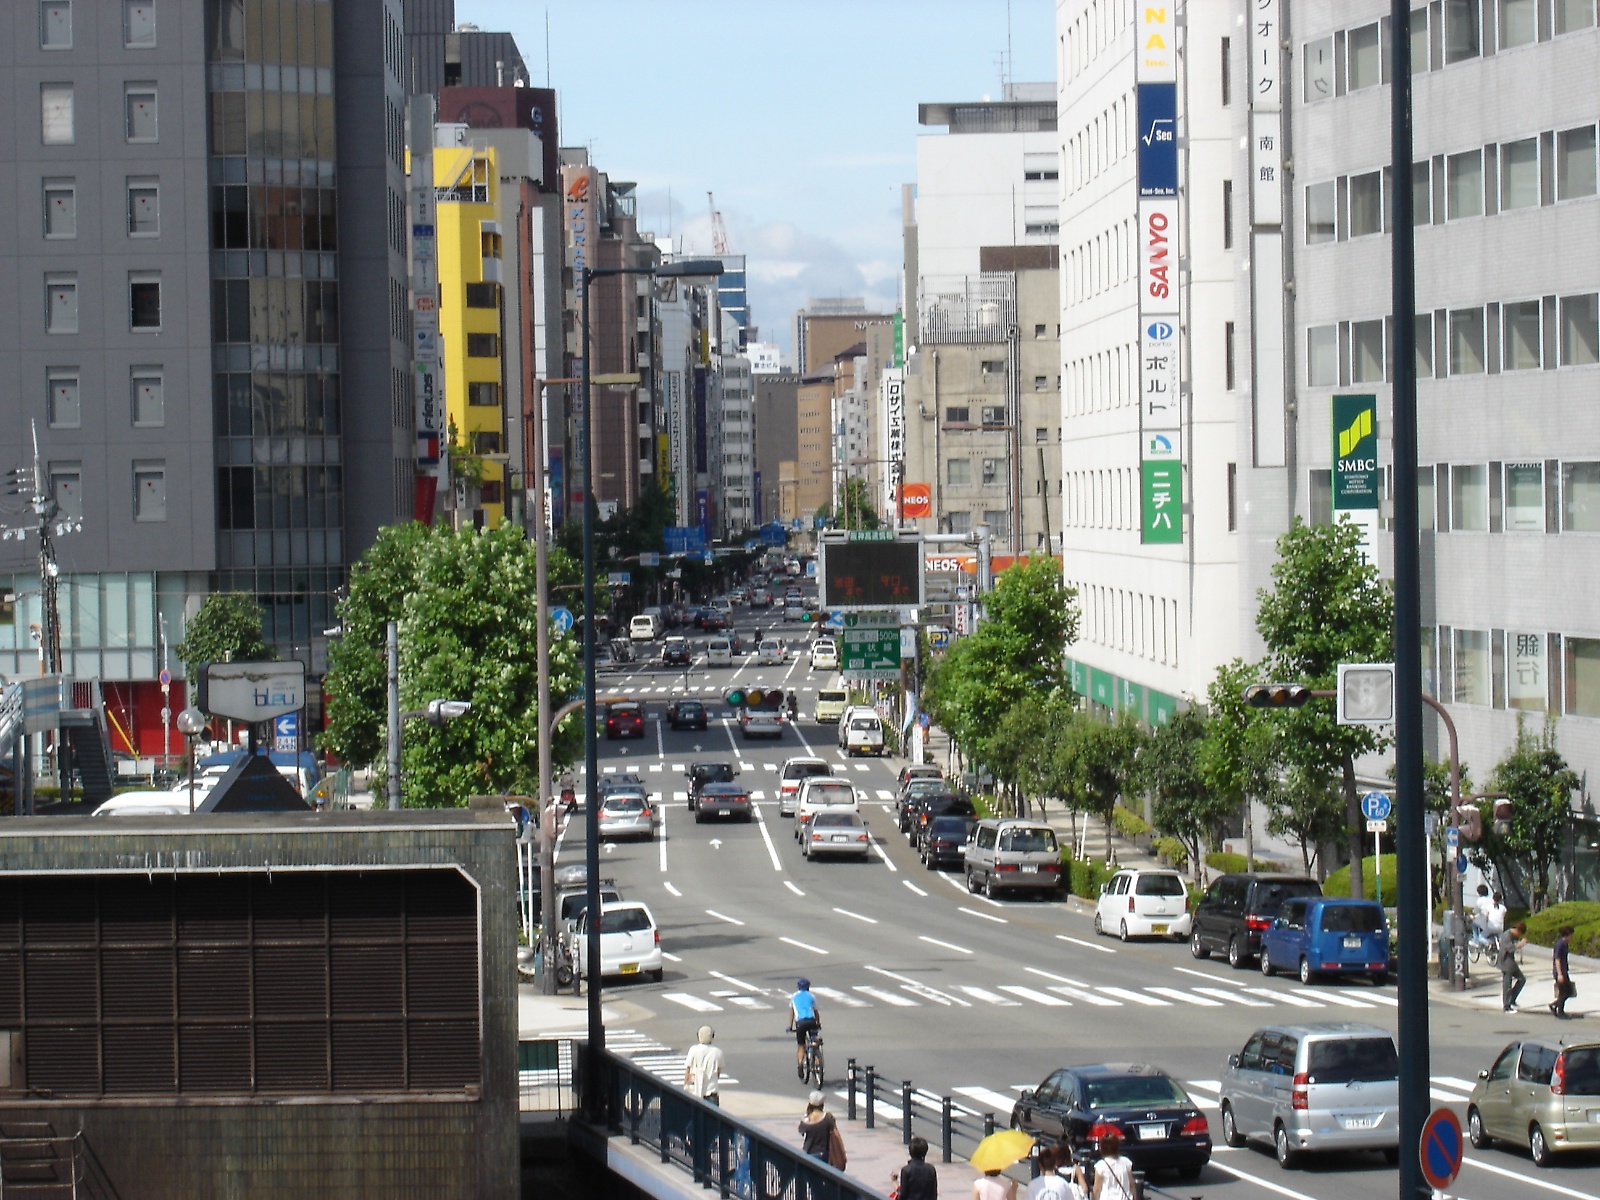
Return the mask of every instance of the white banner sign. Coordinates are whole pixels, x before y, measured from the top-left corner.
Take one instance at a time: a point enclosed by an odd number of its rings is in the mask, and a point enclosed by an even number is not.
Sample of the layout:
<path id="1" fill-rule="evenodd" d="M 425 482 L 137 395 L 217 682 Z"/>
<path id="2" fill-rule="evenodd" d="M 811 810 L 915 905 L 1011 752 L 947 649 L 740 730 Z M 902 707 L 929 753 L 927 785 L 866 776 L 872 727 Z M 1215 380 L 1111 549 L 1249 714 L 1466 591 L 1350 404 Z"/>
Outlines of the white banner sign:
<path id="1" fill-rule="evenodd" d="M 1154 430 L 1175 431 L 1181 427 L 1180 404 L 1179 338 L 1176 316 L 1159 316 L 1142 318 L 1140 352 L 1141 428 L 1147 433 Z"/>
<path id="2" fill-rule="evenodd" d="M 1140 282 L 1139 305 L 1141 316 L 1156 314 L 1178 314 L 1178 264 L 1177 241 L 1178 203 L 1177 198 L 1153 198 L 1139 201 L 1138 209 L 1140 248 Z"/>
<path id="3" fill-rule="evenodd" d="M 1177 37 L 1175 0 L 1162 3 L 1134 3 L 1136 25 L 1136 82 L 1176 82 Z"/>

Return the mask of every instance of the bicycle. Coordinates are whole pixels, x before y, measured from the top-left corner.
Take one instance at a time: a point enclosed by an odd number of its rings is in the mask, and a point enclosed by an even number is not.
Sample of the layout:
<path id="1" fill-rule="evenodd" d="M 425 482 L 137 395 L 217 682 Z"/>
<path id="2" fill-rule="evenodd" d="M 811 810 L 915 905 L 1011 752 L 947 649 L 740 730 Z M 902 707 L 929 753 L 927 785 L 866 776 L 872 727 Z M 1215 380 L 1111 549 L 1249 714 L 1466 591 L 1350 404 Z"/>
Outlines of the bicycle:
<path id="1" fill-rule="evenodd" d="M 807 1032 L 802 1064 L 804 1081 L 819 1089 L 824 1085 L 824 1065 L 823 1044 L 819 1029 L 812 1029 Z"/>

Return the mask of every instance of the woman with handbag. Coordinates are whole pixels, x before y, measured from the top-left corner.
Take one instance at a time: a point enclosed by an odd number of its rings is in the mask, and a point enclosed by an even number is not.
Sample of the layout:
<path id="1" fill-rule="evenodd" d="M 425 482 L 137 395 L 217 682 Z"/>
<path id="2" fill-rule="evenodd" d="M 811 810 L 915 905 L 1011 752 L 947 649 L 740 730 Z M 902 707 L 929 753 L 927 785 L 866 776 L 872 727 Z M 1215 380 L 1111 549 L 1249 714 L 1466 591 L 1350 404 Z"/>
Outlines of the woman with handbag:
<path id="1" fill-rule="evenodd" d="M 1095 1164 L 1092 1200 L 1135 1200 L 1131 1163 L 1121 1155 L 1122 1138 L 1118 1133 L 1112 1132 L 1101 1136 L 1098 1144 L 1101 1157 Z"/>
<path id="2" fill-rule="evenodd" d="M 825 1095 L 818 1089 L 809 1093 L 806 1114 L 798 1125 L 798 1131 L 802 1136 L 804 1153 L 843 1171 L 847 1163 L 842 1136 L 833 1115 L 825 1111 Z"/>

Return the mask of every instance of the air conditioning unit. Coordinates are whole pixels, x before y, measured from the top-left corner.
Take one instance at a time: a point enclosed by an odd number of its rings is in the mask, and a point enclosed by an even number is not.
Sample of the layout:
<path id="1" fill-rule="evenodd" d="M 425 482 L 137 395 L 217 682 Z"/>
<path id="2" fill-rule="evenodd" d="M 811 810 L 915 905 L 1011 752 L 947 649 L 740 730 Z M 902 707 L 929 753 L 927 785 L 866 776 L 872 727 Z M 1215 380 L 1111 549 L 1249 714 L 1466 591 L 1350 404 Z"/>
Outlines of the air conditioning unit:
<path id="1" fill-rule="evenodd" d="M 1005 425 L 1006 421 L 1004 406 L 984 406 L 981 411 L 982 415 L 982 425 Z"/>

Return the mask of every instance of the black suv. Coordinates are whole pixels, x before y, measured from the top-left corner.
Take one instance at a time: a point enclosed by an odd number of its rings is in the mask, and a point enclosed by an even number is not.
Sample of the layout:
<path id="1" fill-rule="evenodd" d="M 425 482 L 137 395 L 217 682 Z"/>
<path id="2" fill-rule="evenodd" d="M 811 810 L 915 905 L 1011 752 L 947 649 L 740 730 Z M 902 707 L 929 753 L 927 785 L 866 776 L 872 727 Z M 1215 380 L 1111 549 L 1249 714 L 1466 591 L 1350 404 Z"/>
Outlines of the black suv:
<path id="1" fill-rule="evenodd" d="M 1194 958 L 1207 958 L 1214 951 L 1226 954 L 1229 964 L 1239 970 L 1248 967 L 1260 951 L 1262 933 L 1269 927 L 1286 901 L 1294 898 L 1322 896 L 1321 886 L 1317 881 L 1306 877 L 1276 874 L 1241 873 L 1222 876 L 1212 882 L 1193 914 L 1190 948 Z"/>
<path id="2" fill-rule="evenodd" d="M 976 809 L 969 799 L 950 792 L 916 794 L 908 805 L 909 841 L 920 853 L 926 833 L 933 819 L 946 816 L 966 817 L 976 820 Z"/>
<path id="3" fill-rule="evenodd" d="M 936 870 L 947 866 L 960 867 L 964 865 L 964 849 L 977 823 L 973 817 L 957 815 L 943 815 L 931 818 L 922 837 L 919 849 L 919 857 L 928 870 Z"/>
<path id="4" fill-rule="evenodd" d="M 737 775 L 737 768 L 733 763 L 722 761 L 693 762 L 686 773 L 689 784 L 688 807 L 691 811 L 696 811 L 700 793 L 703 787 L 711 783 L 734 783 Z"/>
<path id="5" fill-rule="evenodd" d="M 707 712 L 702 702 L 698 699 L 680 698 L 667 704 L 666 714 L 669 725 L 674 730 L 687 728 L 703 730 L 707 729 Z"/>
<path id="6" fill-rule="evenodd" d="M 934 794 L 944 794 L 950 791 L 950 784 L 941 778 L 912 777 L 901 785 L 898 791 L 896 805 L 898 831 L 908 834 L 908 841 L 915 841 L 910 837 L 911 829 L 911 808 L 915 800 L 922 796 Z"/>

